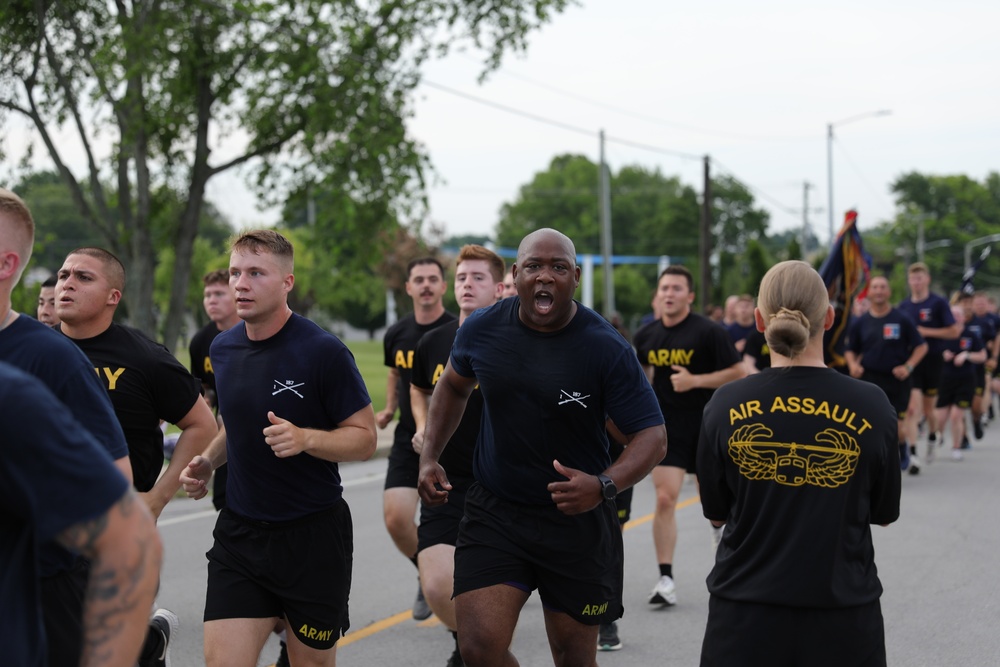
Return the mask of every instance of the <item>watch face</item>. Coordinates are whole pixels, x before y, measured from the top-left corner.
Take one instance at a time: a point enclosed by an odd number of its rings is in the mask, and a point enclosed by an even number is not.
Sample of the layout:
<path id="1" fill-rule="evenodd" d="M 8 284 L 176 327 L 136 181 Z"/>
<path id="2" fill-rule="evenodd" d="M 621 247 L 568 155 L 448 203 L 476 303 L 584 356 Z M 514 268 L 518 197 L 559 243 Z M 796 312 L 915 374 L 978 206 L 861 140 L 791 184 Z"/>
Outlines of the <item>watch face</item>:
<path id="1" fill-rule="evenodd" d="M 616 498 L 617 494 L 617 487 L 611 479 L 605 475 L 598 476 L 602 484 L 602 491 L 605 499 L 612 500 Z"/>

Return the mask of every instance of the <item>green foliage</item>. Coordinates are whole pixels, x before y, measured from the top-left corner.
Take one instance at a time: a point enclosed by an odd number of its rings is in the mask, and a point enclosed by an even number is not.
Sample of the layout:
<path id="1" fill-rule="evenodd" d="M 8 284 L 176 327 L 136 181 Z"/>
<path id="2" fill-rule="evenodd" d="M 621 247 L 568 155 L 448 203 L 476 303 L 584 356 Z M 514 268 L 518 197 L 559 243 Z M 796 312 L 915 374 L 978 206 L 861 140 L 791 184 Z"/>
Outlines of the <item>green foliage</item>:
<path id="1" fill-rule="evenodd" d="M 358 4 L 325 0 L 212 2 L 192 1 L 111 3 L 102 0 L 13 0 L 0 4 L 0 108 L 28 119 L 41 139 L 80 216 L 128 266 L 133 323 L 153 336 L 156 329 L 154 274 L 163 244 L 173 246 L 164 337 L 169 347 L 177 339 L 187 302 L 208 181 L 218 174 L 243 165 L 266 203 L 282 202 L 287 192 L 321 182 L 378 215 L 366 219 L 385 226 L 396 220 L 419 220 L 425 207 L 423 186 L 428 157 L 406 130 L 412 92 L 419 81 L 421 63 L 461 42 L 476 44 L 485 54 L 484 74 L 497 67 L 505 51 L 524 49 L 528 35 L 565 7 L 569 0 L 384 0 Z M 88 171 L 82 179 L 72 173 L 54 133 L 64 127 L 73 128 L 86 157 Z M 155 194 L 166 191 L 181 193 L 177 212 Z M 235 150 L 215 151 L 217 142 L 236 135 Z M 378 225 L 365 231 L 368 239 L 393 229 Z M 168 222 L 166 230 L 155 228 L 158 215 Z M 110 143 L 110 160 L 101 157 Z"/>

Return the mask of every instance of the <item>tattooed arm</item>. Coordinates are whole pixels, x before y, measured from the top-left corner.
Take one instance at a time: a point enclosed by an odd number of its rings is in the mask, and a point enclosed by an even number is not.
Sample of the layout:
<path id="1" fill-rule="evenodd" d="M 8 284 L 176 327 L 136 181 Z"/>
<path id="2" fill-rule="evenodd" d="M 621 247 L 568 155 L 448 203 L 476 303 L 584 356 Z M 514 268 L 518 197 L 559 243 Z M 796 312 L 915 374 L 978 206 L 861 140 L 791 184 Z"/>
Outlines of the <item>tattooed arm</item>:
<path id="1" fill-rule="evenodd" d="M 149 614 L 157 587 L 162 553 L 161 542 L 150 512 L 130 488 L 127 493 L 104 514 L 94 519 L 76 524 L 62 532 L 57 539 L 66 548 L 82 553 L 92 561 L 90 577 L 84 608 L 83 667 L 95 665 L 129 667 L 134 665 L 146 635 Z"/>

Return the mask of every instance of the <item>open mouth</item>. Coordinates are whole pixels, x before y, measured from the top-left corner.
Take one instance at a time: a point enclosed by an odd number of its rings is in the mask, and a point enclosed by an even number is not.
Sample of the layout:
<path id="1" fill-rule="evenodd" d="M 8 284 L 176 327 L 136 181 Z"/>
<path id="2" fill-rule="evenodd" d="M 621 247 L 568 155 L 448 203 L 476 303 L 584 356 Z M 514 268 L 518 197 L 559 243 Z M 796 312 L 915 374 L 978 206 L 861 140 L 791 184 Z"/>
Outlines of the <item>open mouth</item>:
<path id="1" fill-rule="evenodd" d="M 535 309 L 540 313 L 543 314 L 550 312 L 554 304 L 554 298 L 553 294 L 547 291 L 541 290 L 534 294 Z"/>

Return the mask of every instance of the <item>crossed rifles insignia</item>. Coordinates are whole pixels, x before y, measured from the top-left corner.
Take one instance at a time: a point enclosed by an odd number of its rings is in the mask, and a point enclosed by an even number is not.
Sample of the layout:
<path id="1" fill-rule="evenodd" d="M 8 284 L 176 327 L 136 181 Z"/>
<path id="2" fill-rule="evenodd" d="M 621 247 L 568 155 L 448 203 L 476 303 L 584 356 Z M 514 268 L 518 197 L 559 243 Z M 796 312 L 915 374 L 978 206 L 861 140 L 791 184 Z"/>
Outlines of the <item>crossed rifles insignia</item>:
<path id="1" fill-rule="evenodd" d="M 772 480 L 780 484 L 790 486 L 810 485 L 827 488 L 833 488 L 843 485 L 853 476 L 861 449 L 855 439 L 846 432 L 828 428 L 815 435 L 815 444 L 773 442 L 773 431 L 762 424 L 750 424 L 738 428 L 728 440 L 728 451 L 731 458 L 738 466 L 742 475 L 752 480 Z"/>

